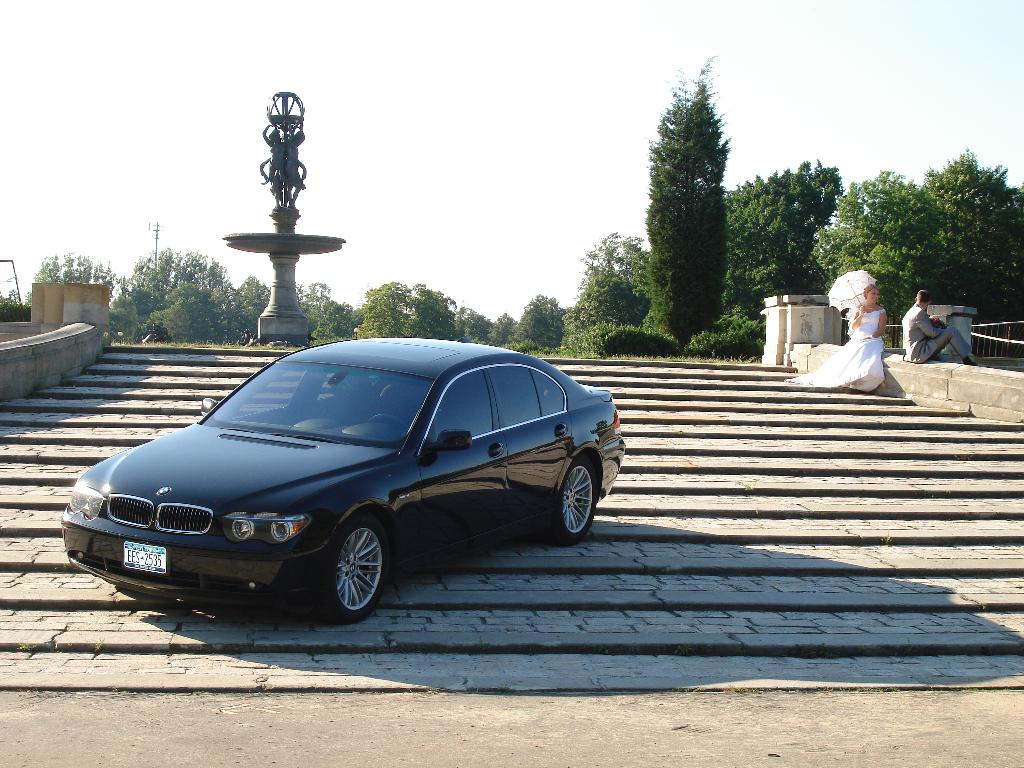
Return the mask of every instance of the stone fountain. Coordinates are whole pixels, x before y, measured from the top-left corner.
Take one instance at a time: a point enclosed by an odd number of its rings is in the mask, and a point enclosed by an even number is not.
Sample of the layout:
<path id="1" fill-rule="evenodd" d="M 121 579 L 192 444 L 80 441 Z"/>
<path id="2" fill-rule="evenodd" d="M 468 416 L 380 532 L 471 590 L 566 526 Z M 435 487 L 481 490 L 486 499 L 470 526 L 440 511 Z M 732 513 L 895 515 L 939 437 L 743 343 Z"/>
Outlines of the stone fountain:
<path id="1" fill-rule="evenodd" d="M 260 171 L 274 195 L 276 204 L 270 215 L 274 225 L 274 233 L 238 233 L 225 236 L 225 240 L 231 248 L 248 252 L 268 254 L 274 269 L 274 276 L 268 305 L 259 318 L 257 333 L 260 343 L 281 342 L 299 346 L 307 346 L 309 339 L 308 319 L 299 306 L 296 293 L 295 266 L 301 255 L 329 253 L 340 250 L 345 240 L 339 237 L 296 234 L 295 229 L 300 214 L 295 201 L 305 187 L 306 167 L 298 160 L 298 147 L 304 140 L 304 107 L 298 96 L 289 92 L 281 92 L 274 95 L 267 110 L 268 124 L 262 133 L 272 155 L 260 165 Z"/>

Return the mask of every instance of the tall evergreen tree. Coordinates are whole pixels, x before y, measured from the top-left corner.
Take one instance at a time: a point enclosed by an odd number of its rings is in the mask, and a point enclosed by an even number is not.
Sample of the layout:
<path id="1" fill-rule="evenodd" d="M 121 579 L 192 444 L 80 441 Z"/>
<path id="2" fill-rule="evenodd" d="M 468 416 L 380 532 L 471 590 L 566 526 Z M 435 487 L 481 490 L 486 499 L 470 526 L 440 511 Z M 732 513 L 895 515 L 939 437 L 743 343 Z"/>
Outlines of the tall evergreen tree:
<path id="1" fill-rule="evenodd" d="M 713 322 L 719 313 L 726 260 L 726 219 L 723 180 L 730 142 L 723 137 L 722 123 L 716 112 L 710 82 L 710 61 L 695 83 L 682 82 L 674 90 L 672 103 L 664 114 L 658 128 L 658 138 L 650 147 L 651 168 L 650 201 L 647 216 L 647 228 L 651 251 L 649 271 L 652 320 L 683 343 Z"/>

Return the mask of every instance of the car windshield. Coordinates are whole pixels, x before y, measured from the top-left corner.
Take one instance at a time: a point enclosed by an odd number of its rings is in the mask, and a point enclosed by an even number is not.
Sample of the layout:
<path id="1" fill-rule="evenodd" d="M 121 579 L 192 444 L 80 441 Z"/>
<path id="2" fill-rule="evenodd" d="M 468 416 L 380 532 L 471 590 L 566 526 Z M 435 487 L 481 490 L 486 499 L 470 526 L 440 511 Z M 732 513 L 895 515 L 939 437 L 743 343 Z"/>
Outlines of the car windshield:
<path id="1" fill-rule="evenodd" d="M 352 442 L 375 445 L 397 445 L 404 439 L 432 383 L 430 379 L 407 374 L 350 366 L 300 362 L 282 362 L 270 366 L 238 391 L 213 413 L 205 423 L 216 427 L 344 442 Z"/>

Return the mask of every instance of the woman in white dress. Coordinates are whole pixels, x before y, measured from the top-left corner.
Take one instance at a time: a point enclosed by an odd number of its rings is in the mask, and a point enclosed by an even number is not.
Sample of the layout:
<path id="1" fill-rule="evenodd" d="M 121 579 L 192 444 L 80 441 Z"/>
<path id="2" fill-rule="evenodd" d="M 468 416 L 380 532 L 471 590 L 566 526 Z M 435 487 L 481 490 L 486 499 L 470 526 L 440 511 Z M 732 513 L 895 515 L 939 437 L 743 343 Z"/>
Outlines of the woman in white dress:
<path id="1" fill-rule="evenodd" d="M 883 338 L 887 323 L 887 312 L 878 304 L 879 292 L 876 286 L 870 285 L 864 291 L 865 303 L 852 311 L 850 322 L 850 340 L 842 347 L 817 370 L 788 380 L 791 383 L 819 387 L 848 387 L 867 392 L 873 391 L 884 382 L 884 374 L 882 362 Z"/>

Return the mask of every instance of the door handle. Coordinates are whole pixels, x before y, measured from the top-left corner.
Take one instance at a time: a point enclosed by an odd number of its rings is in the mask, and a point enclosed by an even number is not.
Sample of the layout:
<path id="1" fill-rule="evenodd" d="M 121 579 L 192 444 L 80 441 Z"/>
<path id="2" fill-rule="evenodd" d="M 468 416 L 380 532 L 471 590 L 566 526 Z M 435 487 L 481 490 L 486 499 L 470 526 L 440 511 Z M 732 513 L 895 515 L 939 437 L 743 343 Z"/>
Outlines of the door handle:
<path id="1" fill-rule="evenodd" d="M 567 425 L 559 423 L 554 427 L 554 433 L 557 438 L 565 437 L 568 432 Z"/>
<path id="2" fill-rule="evenodd" d="M 494 443 L 489 446 L 488 451 L 489 457 L 496 458 L 500 456 L 504 453 L 504 446 L 500 443 Z"/>

